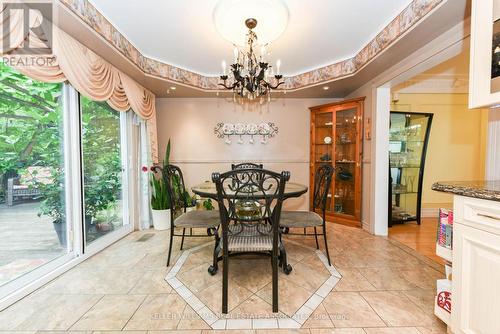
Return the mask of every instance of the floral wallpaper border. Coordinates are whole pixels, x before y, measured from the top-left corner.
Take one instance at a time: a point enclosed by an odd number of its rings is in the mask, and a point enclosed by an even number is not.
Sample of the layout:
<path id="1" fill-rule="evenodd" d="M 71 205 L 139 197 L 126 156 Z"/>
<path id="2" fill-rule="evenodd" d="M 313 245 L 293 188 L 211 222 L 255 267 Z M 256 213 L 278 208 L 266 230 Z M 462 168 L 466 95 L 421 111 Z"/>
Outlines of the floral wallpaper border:
<path id="1" fill-rule="evenodd" d="M 354 57 L 320 68 L 291 77 L 284 78 L 285 82 L 282 89 L 289 90 L 295 90 L 324 82 L 336 80 L 354 74 L 370 62 L 378 55 L 392 44 L 420 20 L 435 8 L 447 0 L 413 0 L 399 15 L 390 22 L 387 26 Z M 206 90 L 218 90 L 219 77 L 208 77 L 146 57 L 129 41 L 87 0 L 59 0 L 127 58 L 141 69 L 144 73 L 183 84 Z"/>

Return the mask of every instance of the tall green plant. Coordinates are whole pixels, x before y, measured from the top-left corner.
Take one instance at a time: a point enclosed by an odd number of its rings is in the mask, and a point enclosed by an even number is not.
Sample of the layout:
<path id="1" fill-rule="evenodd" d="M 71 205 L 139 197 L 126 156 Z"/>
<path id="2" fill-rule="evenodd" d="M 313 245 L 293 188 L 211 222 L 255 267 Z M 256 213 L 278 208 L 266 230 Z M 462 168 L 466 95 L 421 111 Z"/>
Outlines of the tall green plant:
<path id="1" fill-rule="evenodd" d="M 156 179 L 153 174 L 151 177 L 152 194 L 151 201 L 151 206 L 153 210 L 166 210 L 170 209 L 168 194 L 165 182 L 163 178 Z"/>

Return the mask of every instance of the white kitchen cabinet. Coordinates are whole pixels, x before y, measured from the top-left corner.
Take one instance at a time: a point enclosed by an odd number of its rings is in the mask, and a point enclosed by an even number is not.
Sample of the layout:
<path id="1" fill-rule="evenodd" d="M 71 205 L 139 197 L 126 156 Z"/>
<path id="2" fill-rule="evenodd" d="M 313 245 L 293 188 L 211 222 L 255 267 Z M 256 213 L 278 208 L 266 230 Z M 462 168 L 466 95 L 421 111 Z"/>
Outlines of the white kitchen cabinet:
<path id="1" fill-rule="evenodd" d="M 454 203 L 455 218 L 453 232 L 453 270 L 451 326 L 453 333 L 482 334 L 493 334 L 500 333 L 500 202 L 459 196 L 455 196 Z"/>

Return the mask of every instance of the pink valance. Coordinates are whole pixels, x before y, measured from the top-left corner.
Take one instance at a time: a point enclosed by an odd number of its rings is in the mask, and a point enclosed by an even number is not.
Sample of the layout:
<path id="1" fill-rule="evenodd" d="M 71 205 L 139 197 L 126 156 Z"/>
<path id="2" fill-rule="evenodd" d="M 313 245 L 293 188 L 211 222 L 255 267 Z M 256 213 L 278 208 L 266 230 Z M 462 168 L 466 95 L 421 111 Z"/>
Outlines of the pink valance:
<path id="1" fill-rule="evenodd" d="M 106 101 L 113 109 L 123 112 L 131 109 L 139 116 L 147 121 L 150 135 L 152 158 L 153 162 L 158 162 L 158 154 L 156 122 L 155 95 L 86 47 L 51 23 L 43 22 L 35 15 L 30 19 L 35 26 L 42 22 L 42 30 L 52 29 L 52 55 L 39 55 L 36 62 L 33 61 L 33 55 L 22 55 L 22 45 L 29 40 L 30 45 L 43 46 L 44 42 L 43 37 L 31 35 L 23 36 L 22 31 L 22 11 L 10 11 L 10 45 L 6 45 L 6 40 L 0 40 L 0 50 L 4 56 L 8 57 L 11 65 L 22 73 L 38 81 L 55 83 L 67 81 L 78 91 L 83 95 L 95 101 Z M 0 30 L 4 23 L 2 12 L 7 9 L 4 5 L 0 11 Z"/>

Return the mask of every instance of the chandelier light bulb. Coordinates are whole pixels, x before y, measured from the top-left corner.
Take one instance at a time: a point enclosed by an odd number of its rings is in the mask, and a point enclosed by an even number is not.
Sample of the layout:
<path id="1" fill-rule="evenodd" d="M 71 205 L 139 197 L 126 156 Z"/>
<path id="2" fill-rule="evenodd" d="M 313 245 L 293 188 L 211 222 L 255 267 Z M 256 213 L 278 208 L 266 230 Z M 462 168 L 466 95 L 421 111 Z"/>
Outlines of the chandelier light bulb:
<path id="1" fill-rule="evenodd" d="M 234 47 L 233 51 L 234 59 L 234 63 L 238 63 L 239 55 L 239 51 L 237 47 Z"/>
<path id="2" fill-rule="evenodd" d="M 276 62 L 276 74 L 279 75 L 280 75 L 281 60 L 279 58 Z"/>
<path id="3" fill-rule="evenodd" d="M 221 64 L 222 68 L 223 75 L 226 75 L 227 74 L 226 69 L 226 62 L 224 59 Z"/>

